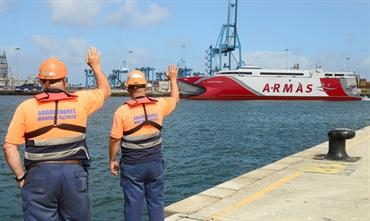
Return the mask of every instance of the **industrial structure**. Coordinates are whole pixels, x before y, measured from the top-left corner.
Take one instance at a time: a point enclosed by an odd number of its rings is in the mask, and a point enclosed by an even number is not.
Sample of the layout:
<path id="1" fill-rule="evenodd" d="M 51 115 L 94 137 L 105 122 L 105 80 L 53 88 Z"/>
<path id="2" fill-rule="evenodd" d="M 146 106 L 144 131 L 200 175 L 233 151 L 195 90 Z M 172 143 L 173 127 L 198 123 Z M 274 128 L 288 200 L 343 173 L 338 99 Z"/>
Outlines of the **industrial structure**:
<path id="1" fill-rule="evenodd" d="M 165 72 L 155 72 L 155 67 L 146 67 L 134 68 L 143 72 L 148 80 L 148 91 L 169 91 L 169 85 L 167 81 Z M 108 76 L 108 80 L 110 85 L 113 89 L 124 90 L 126 89 L 125 82 L 127 79 L 127 75 L 130 70 L 129 69 L 126 61 L 123 61 L 121 66 L 117 69 L 112 69 L 112 72 Z M 85 88 L 91 88 L 96 86 L 96 81 L 91 69 L 85 69 Z"/>
<path id="2" fill-rule="evenodd" d="M 178 77 L 188 77 L 192 75 L 192 73 L 193 69 L 186 66 L 186 63 L 184 59 L 180 59 L 180 61 L 177 66 L 178 66 Z"/>
<path id="3" fill-rule="evenodd" d="M 208 75 L 212 76 L 215 72 L 228 69 L 228 70 L 240 68 L 243 64 L 242 57 L 241 46 L 237 30 L 237 0 L 229 0 L 227 24 L 222 25 L 221 31 L 215 46 L 213 48 L 212 44 L 207 51 L 206 49 L 207 57 L 206 56 L 207 63 L 207 67 L 206 71 Z M 226 59 L 223 58 L 226 57 Z"/>
<path id="4" fill-rule="evenodd" d="M 125 88 L 124 84 L 127 78 L 127 75 L 129 71 L 127 67 L 125 66 L 124 66 L 119 69 L 112 69 L 112 73 L 108 75 L 108 79 L 109 83 L 112 88 Z M 160 80 L 164 80 L 164 72 L 162 72 L 154 73 L 155 68 L 151 67 L 142 67 L 140 68 L 136 68 L 136 70 L 138 70 L 142 71 L 145 75 L 149 82 L 152 82 Z M 91 69 L 85 69 L 85 88 L 89 88 L 94 87 L 96 83 L 94 75 Z"/>
<path id="5" fill-rule="evenodd" d="M 8 65 L 5 52 L 2 53 L 4 54 L 0 54 L 0 86 L 3 87 L 7 85 L 8 83 Z"/>
<path id="6" fill-rule="evenodd" d="M 11 71 L 10 65 L 8 64 L 7 57 L 5 52 L 2 52 L 2 54 L 0 54 L 0 88 L 1 90 L 8 89 L 12 90 L 12 89 L 16 90 L 19 88 L 28 88 L 25 90 L 36 90 L 40 87 L 39 86 L 37 78 L 33 78 L 30 76 L 27 77 L 27 79 L 20 79 L 14 78 L 14 76 Z M 18 75 L 18 73 L 15 74 Z"/>

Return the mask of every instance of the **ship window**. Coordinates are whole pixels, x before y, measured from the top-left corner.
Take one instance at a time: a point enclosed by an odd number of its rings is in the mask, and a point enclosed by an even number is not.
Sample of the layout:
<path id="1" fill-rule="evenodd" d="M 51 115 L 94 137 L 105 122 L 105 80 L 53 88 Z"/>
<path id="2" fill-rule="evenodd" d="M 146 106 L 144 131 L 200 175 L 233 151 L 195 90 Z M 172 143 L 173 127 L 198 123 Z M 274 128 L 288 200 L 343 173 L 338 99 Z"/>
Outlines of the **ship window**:
<path id="1" fill-rule="evenodd" d="M 335 76 L 344 76 L 344 74 L 335 74 Z"/>
<path id="2" fill-rule="evenodd" d="M 261 72 L 260 75 L 273 75 L 288 76 L 301 76 L 305 75 L 303 73 L 299 73 L 285 72 Z"/>
<path id="3" fill-rule="evenodd" d="M 332 76 L 332 74 L 325 74 L 325 76 Z"/>
<path id="4" fill-rule="evenodd" d="M 231 74 L 246 75 L 250 75 L 253 73 L 251 72 L 225 72 L 221 74 Z"/>

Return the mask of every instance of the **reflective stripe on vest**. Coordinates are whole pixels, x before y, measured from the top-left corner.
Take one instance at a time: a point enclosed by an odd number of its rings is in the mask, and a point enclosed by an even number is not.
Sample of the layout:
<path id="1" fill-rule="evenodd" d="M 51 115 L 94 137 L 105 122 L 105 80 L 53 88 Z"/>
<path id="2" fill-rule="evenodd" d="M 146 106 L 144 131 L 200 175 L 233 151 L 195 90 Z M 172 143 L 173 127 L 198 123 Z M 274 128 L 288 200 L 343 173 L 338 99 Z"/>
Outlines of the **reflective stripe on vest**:
<path id="1" fill-rule="evenodd" d="M 62 138 L 58 138 L 45 140 L 41 140 L 37 141 L 33 140 L 26 141 L 26 149 L 24 157 L 25 167 L 28 168 L 31 164 L 36 163 L 41 161 L 54 160 L 88 160 L 90 159 L 86 143 L 86 139 L 85 134 L 74 137 Z"/>
<path id="2" fill-rule="evenodd" d="M 133 149 L 145 149 L 157 146 L 161 144 L 162 142 L 162 138 L 161 133 L 160 131 L 150 134 L 137 136 L 123 137 L 122 139 L 121 146 L 122 148 Z"/>

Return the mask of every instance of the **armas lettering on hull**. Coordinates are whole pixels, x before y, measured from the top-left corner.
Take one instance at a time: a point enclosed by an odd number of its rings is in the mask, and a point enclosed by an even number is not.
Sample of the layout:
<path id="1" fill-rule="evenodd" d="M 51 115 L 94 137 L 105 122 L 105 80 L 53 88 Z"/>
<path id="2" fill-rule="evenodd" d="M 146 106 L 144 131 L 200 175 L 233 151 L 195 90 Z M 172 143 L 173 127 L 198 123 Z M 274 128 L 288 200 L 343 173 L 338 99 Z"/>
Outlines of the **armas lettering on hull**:
<path id="1" fill-rule="evenodd" d="M 280 84 L 276 83 L 272 84 L 266 83 L 263 88 L 262 92 L 265 92 L 270 93 L 270 92 L 274 93 L 278 93 L 282 92 L 283 93 L 311 93 L 312 91 L 312 84 L 308 84 L 304 86 L 300 83 L 300 84 L 296 86 L 293 84 Z"/>

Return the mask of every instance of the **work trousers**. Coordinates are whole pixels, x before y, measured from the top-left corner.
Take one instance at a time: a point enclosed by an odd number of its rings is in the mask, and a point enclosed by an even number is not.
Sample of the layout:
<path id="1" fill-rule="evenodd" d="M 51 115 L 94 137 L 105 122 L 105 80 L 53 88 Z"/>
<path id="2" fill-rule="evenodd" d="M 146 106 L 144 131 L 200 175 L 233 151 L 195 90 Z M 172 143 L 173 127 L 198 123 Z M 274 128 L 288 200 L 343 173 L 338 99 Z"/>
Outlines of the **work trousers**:
<path id="1" fill-rule="evenodd" d="M 163 160 L 158 160 L 137 164 L 128 164 L 121 162 L 121 185 L 123 189 L 124 197 L 124 221 L 141 221 L 144 207 L 144 199 L 146 202 L 150 221 L 163 221 L 164 219 L 164 164 Z"/>
<path id="2" fill-rule="evenodd" d="M 79 164 L 67 164 L 57 163 L 43 164 L 41 163 L 29 170 L 22 190 L 23 206 L 23 216 L 25 221 L 78 221 L 91 221 L 91 209 L 88 188 L 88 179 L 87 172 Z"/>

